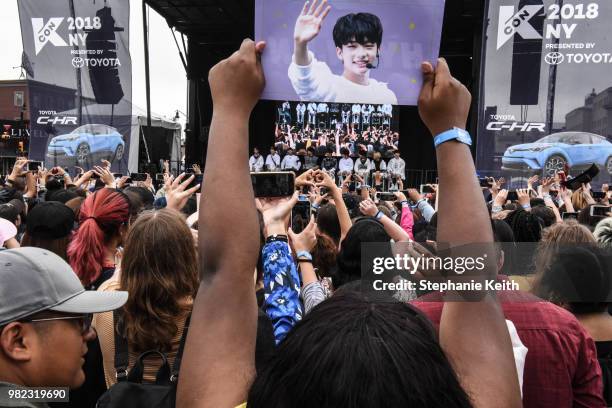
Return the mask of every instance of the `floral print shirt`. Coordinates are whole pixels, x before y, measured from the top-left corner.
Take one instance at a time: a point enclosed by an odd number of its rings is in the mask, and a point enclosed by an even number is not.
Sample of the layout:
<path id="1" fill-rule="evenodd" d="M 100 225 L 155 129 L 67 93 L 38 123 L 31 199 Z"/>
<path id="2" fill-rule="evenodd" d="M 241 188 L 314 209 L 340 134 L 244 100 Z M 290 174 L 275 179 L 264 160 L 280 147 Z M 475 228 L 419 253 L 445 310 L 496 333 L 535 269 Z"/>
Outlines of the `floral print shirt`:
<path id="1" fill-rule="evenodd" d="M 263 274 L 265 295 L 263 308 L 272 322 L 276 344 L 280 343 L 288 333 L 303 316 L 303 308 L 300 299 L 300 280 L 297 268 L 292 256 L 289 244 L 283 241 L 273 241 L 265 244 L 262 250 L 263 266 L 264 270 Z"/>

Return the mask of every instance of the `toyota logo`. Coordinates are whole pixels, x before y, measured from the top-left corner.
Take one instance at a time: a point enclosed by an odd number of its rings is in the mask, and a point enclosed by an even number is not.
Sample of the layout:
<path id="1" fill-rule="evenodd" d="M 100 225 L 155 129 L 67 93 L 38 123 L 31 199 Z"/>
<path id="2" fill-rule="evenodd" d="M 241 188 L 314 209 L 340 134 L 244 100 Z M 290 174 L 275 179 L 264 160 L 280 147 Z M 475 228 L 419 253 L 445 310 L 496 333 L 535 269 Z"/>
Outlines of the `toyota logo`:
<path id="1" fill-rule="evenodd" d="M 566 57 L 562 54 L 558 52 L 549 52 L 545 57 L 545 62 L 550 65 L 557 65 L 562 64 L 565 58 Z"/>
<path id="2" fill-rule="evenodd" d="M 73 67 L 78 68 L 82 68 L 85 64 L 85 62 L 83 58 L 81 57 L 75 57 L 72 59 L 72 63 Z"/>

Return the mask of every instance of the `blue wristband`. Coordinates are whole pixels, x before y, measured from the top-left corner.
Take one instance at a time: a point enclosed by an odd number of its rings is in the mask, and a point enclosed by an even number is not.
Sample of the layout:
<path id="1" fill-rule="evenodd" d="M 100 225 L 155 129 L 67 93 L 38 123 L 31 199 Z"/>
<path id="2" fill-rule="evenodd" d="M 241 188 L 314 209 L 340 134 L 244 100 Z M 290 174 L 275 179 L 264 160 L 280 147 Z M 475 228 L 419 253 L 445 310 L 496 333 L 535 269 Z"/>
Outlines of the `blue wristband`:
<path id="1" fill-rule="evenodd" d="M 473 145 L 472 144 L 472 140 L 470 134 L 465 130 L 456 127 L 452 129 L 444 132 L 434 137 L 434 143 L 436 148 L 443 143 L 453 140 L 463 143 L 469 146 Z"/>
<path id="2" fill-rule="evenodd" d="M 375 216 L 375 219 L 380 221 L 384 215 L 384 213 L 383 212 L 379 210 Z"/>
<path id="3" fill-rule="evenodd" d="M 298 251 L 296 254 L 298 259 L 312 261 L 312 256 L 310 252 L 301 250 L 303 251 Z"/>

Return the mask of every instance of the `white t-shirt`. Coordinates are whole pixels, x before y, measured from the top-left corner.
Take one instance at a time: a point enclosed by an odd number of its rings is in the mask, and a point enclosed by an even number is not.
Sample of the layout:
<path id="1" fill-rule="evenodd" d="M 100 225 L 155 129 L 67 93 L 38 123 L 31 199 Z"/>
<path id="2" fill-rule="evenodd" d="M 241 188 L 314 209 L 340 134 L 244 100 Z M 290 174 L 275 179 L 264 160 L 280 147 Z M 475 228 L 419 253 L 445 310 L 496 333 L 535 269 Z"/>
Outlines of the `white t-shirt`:
<path id="1" fill-rule="evenodd" d="M 388 88 L 387 84 L 370 78 L 368 85 L 360 85 L 350 81 L 342 76 L 334 75 L 326 63 L 316 59 L 313 53 L 309 51 L 310 64 L 306 66 L 296 65 L 294 56 L 288 71 L 289 78 L 295 91 L 301 100 L 310 101 L 314 100 L 328 102 L 358 102 L 370 104 L 397 104 L 397 96 Z"/>

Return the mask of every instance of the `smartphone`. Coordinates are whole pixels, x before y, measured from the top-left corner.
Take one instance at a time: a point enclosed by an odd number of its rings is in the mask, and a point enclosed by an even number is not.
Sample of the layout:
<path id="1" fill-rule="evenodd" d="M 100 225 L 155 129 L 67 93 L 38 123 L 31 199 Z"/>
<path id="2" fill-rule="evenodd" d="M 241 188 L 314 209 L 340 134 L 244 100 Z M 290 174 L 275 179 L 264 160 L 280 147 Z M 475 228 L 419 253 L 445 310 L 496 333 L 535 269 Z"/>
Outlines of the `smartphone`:
<path id="1" fill-rule="evenodd" d="M 507 200 L 513 201 L 517 201 L 518 199 L 518 193 L 515 191 L 509 191 L 507 196 Z"/>
<path id="2" fill-rule="evenodd" d="M 320 195 L 323 196 L 324 196 L 329 193 L 329 191 L 327 187 L 321 187 L 320 190 Z"/>
<path id="3" fill-rule="evenodd" d="M 577 219 L 578 217 L 578 213 L 574 212 L 566 212 L 562 214 L 562 218 L 563 220 L 572 219 Z"/>
<path id="4" fill-rule="evenodd" d="M 287 197 L 293 195 L 295 188 L 295 174 L 292 172 L 273 172 L 259 173 L 255 172 L 250 174 L 255 197 Z"/>
<path id="5" fill-rule="evenodd" d="M 147 180 L 147 173 L 131 173 L 130 178 L 135 182 L 143 182 Z"/>
<path id="6" fill-rule="evenodd" d="M 488 188 L 492 186 L 491 185 L 486 177 L 480 177 L 479 179 L 479 183 L 480 187 Z M 422 191 L 421 193 L 423 193 Z"/>
<path id="7" fill-rule="evenodd" d="M 423 184 L 421 185 L 420 186 L 420 193 L 422 194 L 433 193 L 435 192 L 433 188 L 432 187 L 428 185 Z"/>
<path id="8" fill-rule="evenodd" d="M 43 167 L 43 163 L 39 161 L 28 161 L 28 162 L 25 169 L 26 171 L 36 173 L 39 169 Z"/>
<path id="9" fill-rule="evenodd" d="M 377 192 L 376 195 L 376 199 L 380 201 L 395 201 L 398 199 L 397 198 L 394 193 L 386 192 Z"/>
<path id="10" fill-rule="evenodd" d="M 157 173 L 155 177 L 156 181 L 162 181 L 163 183 L 164 179 L 164 174 L 162 173 Z"/>
<path id="11" fill-rule="evenodd" d="M 123 176 L 123 174 L 119 173 L 113 173 L 113 177 L 116 179 L 121 179 Z"/>
<path id="12" fill-rule="evenodd" d="M 596 191 L 592 191 L 591 194 L 593 198 L 598 200 L 602 199 L 606 197 L 606 192 L 600 191 L 602 192 Z"/>
<path id="13" fill-rule="evenodd" d="M 612 208 L 608 206 L 607 206 L 594 205 L 590 207 L 590 216 L 595 217 L 607 217 L 608 213 L 612 212 Z"/>
<path id="14" fill-rule="evenodd" d="M 100 179 L 100 177 L 97 173 L 93 172 L 92 171 L 91 179 L 96 180 Z"/>
<path id="15" fill-rule="evenodd" d="M 303 228 L 308 224 L 310 220 L 311 208 L 310 202 L 306 201 L 298 201 L 292 210 L 291 219 L 291 227 L 294 233 L 298 233 L 302 232 Z M 301 222 L 296 222 L 301 218 Z"/>

